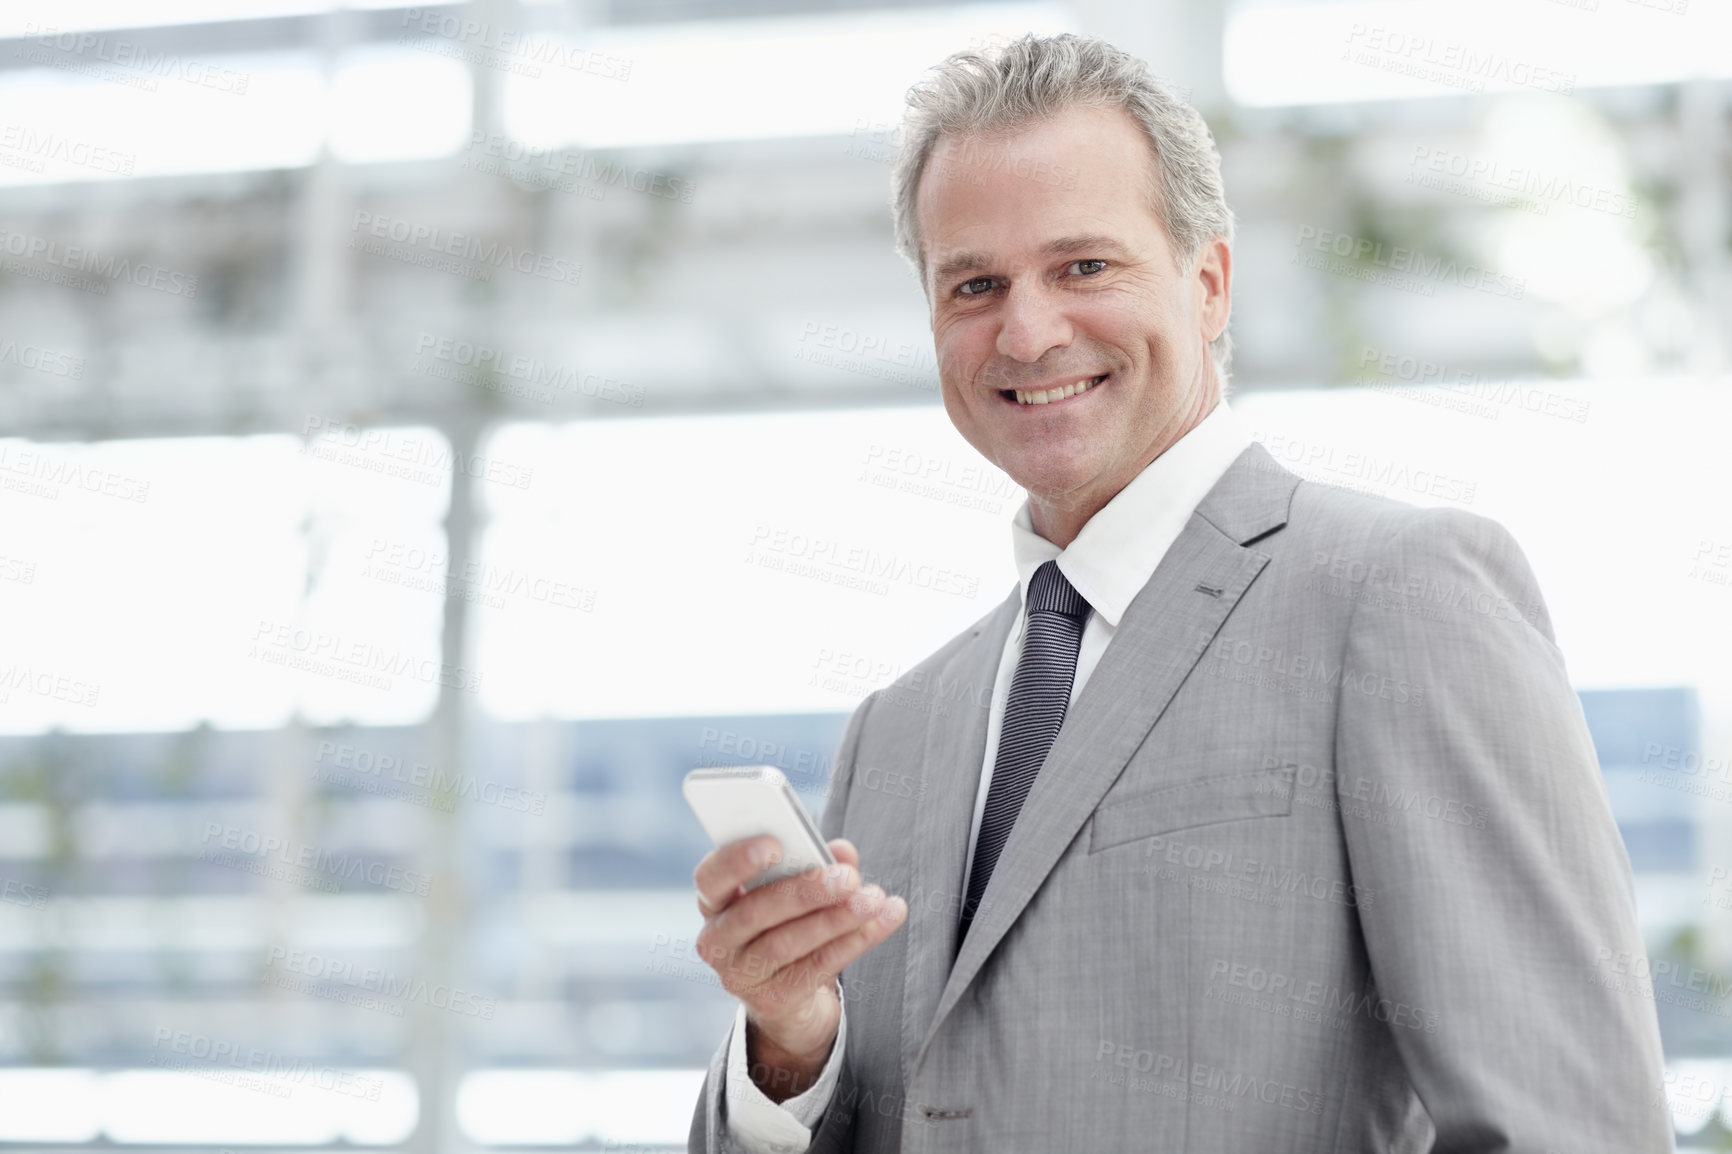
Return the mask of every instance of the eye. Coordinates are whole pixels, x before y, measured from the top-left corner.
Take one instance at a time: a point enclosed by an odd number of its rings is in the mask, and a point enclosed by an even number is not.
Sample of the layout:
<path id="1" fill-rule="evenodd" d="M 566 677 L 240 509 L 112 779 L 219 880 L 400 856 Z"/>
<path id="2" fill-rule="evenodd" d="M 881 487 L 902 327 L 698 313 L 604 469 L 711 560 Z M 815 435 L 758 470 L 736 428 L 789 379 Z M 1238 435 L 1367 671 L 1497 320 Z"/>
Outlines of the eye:
<path id="1" fill-rule="evenodd" d="M 988 290 L 992 282 L 990 277 L 979 277 L 963 282 L 956 291 L 964 295 L 980 295 Z"/>
<path id="2" fill-rule="evenodd" d="M 1091 258 L 1072 262 L 1071 267 L 1074 271 L 1083 266 L 1097 266 L 1092 268 L 1082 269 L 1080 275 L 1092 275 L 1101 271 L 1107 266 L 1104 260 Z"/>

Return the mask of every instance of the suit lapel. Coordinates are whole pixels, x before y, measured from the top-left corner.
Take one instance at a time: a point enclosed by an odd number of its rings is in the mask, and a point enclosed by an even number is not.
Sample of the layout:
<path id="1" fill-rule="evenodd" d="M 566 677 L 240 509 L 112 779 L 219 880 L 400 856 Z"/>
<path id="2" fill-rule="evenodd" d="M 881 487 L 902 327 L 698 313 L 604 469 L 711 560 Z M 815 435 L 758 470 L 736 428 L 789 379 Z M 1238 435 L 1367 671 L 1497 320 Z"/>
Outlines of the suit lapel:
<path id="1" fill-rule="evenodd" d="M 908 922 L 903 932 L 909 935 L 902 1028 L 902 1062 L 905 1077 L 911 1074 L 917 1047 L 925 1036 L 955 958 L 964 865 L 986 743 L 990 702 L 1004 645 L 1020 606 L 1020 592 L 1014 588 L 1008 598 L 978 625 L 966 643 L 936 672 L 924 749 L 924 779 L 928 787 L 914 820 Z"/>
<path id="2" fill-rule="evenodd" d="M 946 904 L 924 912 L 911 939 L 904 1019 L 904 1075 L 911 1079 L 938 1029 L 1157 721 L 1269 557 L 1242 545 L 1284 525 L 1297 477 L 1279 466 L 1261 445 L 1251 444 L 1204 499 L 1123 617 L 1114 637 L 1067 717 L 1013 827 L 959 956 L 955 951 L 957 913 Z M 963 722 L 934 719 L 928 737 L 926 772 L 939 794 L 917 823 L 915 883 L 952 896 L 960 891 L 967 841 L 986 736 L 984 707 Z M 964 646 L 950 664 L 962 676 L 986 676 L 989 687 L 1018 602 L 1014 595 L 970 646 Z M 934 1008 L 930 994 L 936 972 L 940 988 Z"/>

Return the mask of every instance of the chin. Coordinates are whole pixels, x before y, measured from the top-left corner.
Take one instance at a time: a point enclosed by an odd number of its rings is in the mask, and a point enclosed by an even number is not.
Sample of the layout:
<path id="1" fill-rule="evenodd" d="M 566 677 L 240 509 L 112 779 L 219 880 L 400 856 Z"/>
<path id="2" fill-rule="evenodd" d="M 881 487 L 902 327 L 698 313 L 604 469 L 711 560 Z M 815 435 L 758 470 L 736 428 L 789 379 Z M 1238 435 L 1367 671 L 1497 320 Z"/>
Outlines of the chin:
<path id="1" fill-rule="evenodd" d="M 1092 475 L 1091 470 L 1076 464 L 1067 463 L 1063 466 L 1048 465 L 1022 469 L 1016 472 L 1005 471 L 1032 496 L 1050 505 L 1061 506 L 1073 500 L 1076 493 L 1085 486 Z"/>

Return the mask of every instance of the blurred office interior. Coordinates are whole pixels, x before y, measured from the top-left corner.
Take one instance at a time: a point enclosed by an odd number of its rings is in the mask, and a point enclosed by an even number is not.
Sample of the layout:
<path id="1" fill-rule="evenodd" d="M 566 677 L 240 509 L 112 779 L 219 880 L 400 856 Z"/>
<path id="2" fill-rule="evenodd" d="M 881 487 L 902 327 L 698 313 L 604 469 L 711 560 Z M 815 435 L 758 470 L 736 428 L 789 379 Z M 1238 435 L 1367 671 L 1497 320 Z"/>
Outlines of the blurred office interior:
<path id="1" fill-rule="evenodd" d="M 0 1149 L 682 1150 L 697 1085 L 734 1005 L 695 955 L 691 869 L 708 845 L 677 787 L 695 765 L 776 764 L 817 813 L 848 711 L 997 604 L 1013 585 L 1008 523 L 1022 495 L 949 427 L 918 282 L 892 249 L 887 195 L 903 92 L 946 53 L 1033 32 L 1094 32 L 1147 59 L 1204 113 L 1218 138 L 1237 227 L 1231 404 L 1278 460 L 1311 479 L 1498 518 L 1515 533 L 1540 579 L 1630 855 L 1668 1064 L 1663 1085 L 1684 1150 L 1732 1150 L 1732 348 L 1732 8 L 1702 0 L 1076 0 L 1049 4 L 831 0 L 494 0 L 413 7 L 382 0 L 21 0 L 0 10 L 0 1101 Z"/>

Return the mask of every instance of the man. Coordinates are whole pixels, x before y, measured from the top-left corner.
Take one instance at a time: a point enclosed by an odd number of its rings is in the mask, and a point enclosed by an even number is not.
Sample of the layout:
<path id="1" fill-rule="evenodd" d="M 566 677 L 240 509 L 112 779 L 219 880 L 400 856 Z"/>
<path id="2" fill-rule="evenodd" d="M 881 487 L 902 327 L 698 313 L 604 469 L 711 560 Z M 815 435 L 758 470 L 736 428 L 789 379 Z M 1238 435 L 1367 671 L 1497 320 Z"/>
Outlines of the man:
<path id="1" fill-rule="evenodd" d="M 1130 57 L 1099 41 L 1061 36 L 950 59 L 912 96 L 894 194 L 898 241 L 926 287 L 947 413 L 969 442 L 1029 491 L 1012 530 L 1020 584 L 1002 604 L 852 716 L 821 822 L 842 865 L 744 893 L 772 846 L 759 839 L 717 849 L 696 868 L 703 954 L 743 1005 L 711 1068 L 692 1123 L 692 1150 L 1311 1152 L 1315 1151 L 1654 1152 L 1673 1148 L 1653 1005 L 1601 981 L 1596 960 L 1640 953 L 1629 872 L 1588 734 L 1529 566 L 1497 523 L 1452 509 L 1427 510 L 1299 480 L 1248 439 L 1222 400 L 1233 231 L 1207 126 Z"/>

